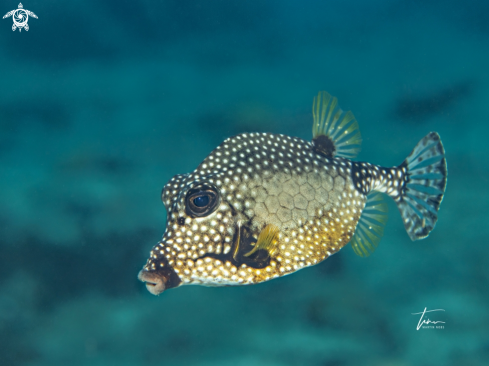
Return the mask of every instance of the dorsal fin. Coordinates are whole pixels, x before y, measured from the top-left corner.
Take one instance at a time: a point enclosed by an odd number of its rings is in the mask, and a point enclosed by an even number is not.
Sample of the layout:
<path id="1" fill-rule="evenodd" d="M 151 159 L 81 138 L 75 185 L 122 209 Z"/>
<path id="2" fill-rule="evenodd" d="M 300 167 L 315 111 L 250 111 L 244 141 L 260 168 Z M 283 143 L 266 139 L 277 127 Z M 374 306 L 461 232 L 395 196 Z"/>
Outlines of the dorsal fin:
<path id="1" fill-rule="evenodd" d="M 387 213 L 388 209 L 381 193 L 373 192 L 368 195 L 366 204 L 356 228 L 355 234 L 351 240 L 351 244 L 353 249 L 356 254 L 362 257 L 367 257 L 375 251 L 383 235 L 385 225 L 387 221 Z"/>
<path id="2" fill-rule="evenodd" d="M 341 156 L 347 158 L 352 158 L 356 157 L 359 151 L 362 140 L 357 121 L 351 111 L 345 113 L 338 105 L 337 98 L 324 91 L 320 91 L 313 101 L 313 142 L 315 150 L 319 153 L 329 157 Z"/>

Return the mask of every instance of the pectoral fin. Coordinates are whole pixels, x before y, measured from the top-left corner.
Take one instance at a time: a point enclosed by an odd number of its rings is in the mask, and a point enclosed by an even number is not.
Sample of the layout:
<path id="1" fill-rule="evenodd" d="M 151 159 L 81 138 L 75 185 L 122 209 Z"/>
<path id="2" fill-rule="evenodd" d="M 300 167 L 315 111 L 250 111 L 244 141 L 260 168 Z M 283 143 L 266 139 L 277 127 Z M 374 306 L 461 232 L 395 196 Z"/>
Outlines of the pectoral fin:
<path id="1" fill-rule="evenodd" d="M 259 235 L 256 243 L 252 250 L 243 255 L 248 257 L 260 249 L 264 249 L 268 252 L 270 256 L 276 251 L 278 245 L 279 233 L 279 228 L 272 224 L 267 224 L 262 230 Z"/>

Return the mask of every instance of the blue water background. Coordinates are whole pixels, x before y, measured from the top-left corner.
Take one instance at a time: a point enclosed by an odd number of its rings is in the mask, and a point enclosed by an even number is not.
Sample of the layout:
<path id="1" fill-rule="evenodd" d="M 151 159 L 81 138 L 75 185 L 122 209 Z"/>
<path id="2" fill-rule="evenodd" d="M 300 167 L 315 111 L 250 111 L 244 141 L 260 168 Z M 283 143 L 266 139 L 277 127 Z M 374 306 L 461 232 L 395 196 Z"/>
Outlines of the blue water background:
<path id="1" fill-rule="evenodd" d="M 12 18 L 0 21 L 0 365 L 67 365 L 259 365 L 368 366 L 489 365 L 489 227 L 488 223 L 489 1 L 386 0 L 278 1 L 148 1 L 81 0 L 71 1 L 30 0 L 22 4 L 39 18 L 29 18 L 30 31 L 11 31 Z M 312 99 L 322 89 L 338 97 L 342 109 L 354 111 L 364 140 L 358 159 L 390 167 L 401 163 L 417 142 L 430 131 L 438 131 L 446 148 L 449 178 L 436 229 L 424 241 L 410 242 L 393 202 L 385 235 L 377 251 L 367 259 L 356 257 L 349 246 L 319 265 L 267 283 L 244 287 L 212 288 L 186 286 L 152 297 L 136 277 L 150 250 L 164 232 L 166 216 L 159 191 L 174 174 L 191 172 L 224 138 L 241 132 L 266 131 L 311 139 Z M 423 308 L 446 310 L 430 318 L 445 321 L 444 329 L 415 329 Z M 2 1 L 0 13 L 17 8 L 16 1 Z"/>

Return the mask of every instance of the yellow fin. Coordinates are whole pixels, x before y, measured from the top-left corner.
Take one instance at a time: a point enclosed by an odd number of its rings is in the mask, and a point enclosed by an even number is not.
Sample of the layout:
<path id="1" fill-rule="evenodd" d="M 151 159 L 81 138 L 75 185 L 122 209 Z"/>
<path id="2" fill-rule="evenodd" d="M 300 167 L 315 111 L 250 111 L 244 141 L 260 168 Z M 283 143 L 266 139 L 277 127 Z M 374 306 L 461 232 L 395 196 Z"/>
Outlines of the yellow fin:
<path id="1" fill-rule="evenodd" d="M 327 136 L 331 141 L 328 145 L 332 143 L 334 146 L 333 152 L 329 146 L 324 150 L 319 147 L 319 150 L 326 151 L 326 155 L 337 156 L 348 158 L 355 158 L 360 150 L 362 140 L 357 121 L 351 111 L 345 113 L 338 105 L 337 98 L 324 91 L 320 91 L 313 101 L 313 141 L 319 143 L 324 143 L 323 139 L 316 139 L 320 136 Z"/>
<path id="2" fill-rule="evenodd" d="M 233 259 L 236 260 L 237 260 L 237 256 L 239 251 L 240 242 L 241 232 L 241 221 L 238 221 L 238 226 L 237 237 L 235 249 L 233 255 Z"/>
<path id="3" fill-rule="evenodd" d="M 366 204 L 356 228 L 355 234 L 351 240 L 351 244 L 353 249 L 356 254 L 362 257 L 367 257 L 375 251 L 383 235 L 388 216 L 387 214 L 388 210 L 386 202 L 385 202 L 381 193 L 374 192 L 368 195 Z"/>
<path id="4" fill-rule="evenodd" d="M 259 235 L 256 243 L 253 249 L 249 252 L 243 255 L 248 256 L 254 253 L 259 249 L 263 249 L 267 250 L 270 256 L 274 253 L 277 248 L 278 241 L 279 237 L 279 228 L 272 224 L 267 224 L 262 230 Z"/>

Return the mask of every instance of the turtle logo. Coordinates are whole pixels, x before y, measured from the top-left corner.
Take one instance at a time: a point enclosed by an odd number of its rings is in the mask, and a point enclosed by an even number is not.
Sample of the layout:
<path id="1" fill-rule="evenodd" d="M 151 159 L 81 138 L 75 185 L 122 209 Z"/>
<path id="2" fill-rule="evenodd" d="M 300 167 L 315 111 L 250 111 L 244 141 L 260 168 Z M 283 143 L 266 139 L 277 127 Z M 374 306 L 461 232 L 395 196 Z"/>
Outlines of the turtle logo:
<path id="1" fill-rule="evenodd" d="M 13 20 L 13 24 L 12 29 L 14 32 L 18 27 L 19 33 L 23 27 L 27 32 L 29 29 L 29 27 L 27 23 L 28 21 L 29 16 L 30 16 L 37 19 L 38 17 L 33 12 L 23 9 L 23 7 L 22 3 L 19 3 L 18 8 L 11 11 L 4 15 L 3 18 L 4 19 L 8 17 L 12 16 Z"/>

